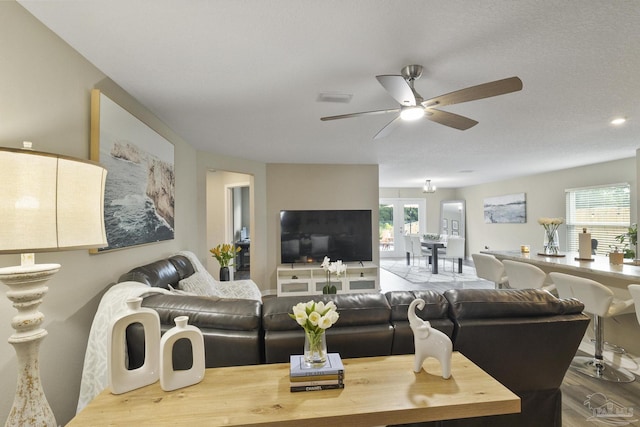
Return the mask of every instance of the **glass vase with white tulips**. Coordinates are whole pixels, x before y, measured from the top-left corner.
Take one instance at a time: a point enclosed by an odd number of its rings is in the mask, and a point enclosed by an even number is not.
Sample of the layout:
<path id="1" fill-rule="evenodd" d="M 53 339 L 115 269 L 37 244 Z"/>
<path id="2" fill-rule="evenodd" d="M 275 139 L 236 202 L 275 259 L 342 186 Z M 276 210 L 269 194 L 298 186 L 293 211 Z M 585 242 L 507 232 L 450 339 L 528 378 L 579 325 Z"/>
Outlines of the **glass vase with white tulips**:
<path id="1" fill-rule="evenodd" d="M 308 367 L 316 367 L 323 366 L 327 359 L 327 349 L 325 335 L 325 331 L 338 321 L 339 317 L 335 303 L 331 301 L 325 303 L 321 301 L 317 302 L 312 300 L 305 303 L 299 303 L 292 307 L 293 313 L 288 315 L 293 319 L 304 329 L 305 333 L 304 355 L 303 357 L 305 362 Z"/>

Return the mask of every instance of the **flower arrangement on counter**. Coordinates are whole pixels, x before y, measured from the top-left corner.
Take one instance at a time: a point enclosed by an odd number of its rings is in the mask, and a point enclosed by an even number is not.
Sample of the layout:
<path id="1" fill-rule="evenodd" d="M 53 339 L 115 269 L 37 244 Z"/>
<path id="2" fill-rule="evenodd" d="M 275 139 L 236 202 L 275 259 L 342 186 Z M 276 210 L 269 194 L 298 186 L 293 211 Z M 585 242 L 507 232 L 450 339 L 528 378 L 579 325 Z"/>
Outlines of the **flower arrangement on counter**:
<path id="1" fill-rule="evenodd" d="M 219 263 L 221 268 L 231 266 L 230 262 L 241 249 L 240 247 L 236 247 L 232 244 L 220 244 L 214 248 L 210 249 L 211 254 L 214 256 Z"/>
<path id="2" fill-rule="evenodd" d="M 321 267 L 325 270 L 327 278 L 326 284 L 323 288 L 323 294 L 336 294 L 337 290 L 335 285 L 331 285 L 331 281 L 330 277 L 332 273 L 335 273 L 337 278 L 339 278 L 341 274 L 346 272 L 347 268 L 346 264 L 343 264 L 341 260 L 338 260 L 334 262 L 330 262 L 330 258 L 325 256 L 323 261 Z"/>
<path id="3" fill-rule="evenodd" d="M 538 223 L 543 226 L 545 230 L 544 249 L 544 253 L 548 255 L 557 255 L 559 246 L 557 231 L 559 226 L 564 223 L 564 218 L 551 218 L 543 217 L 538 219 Z"/>

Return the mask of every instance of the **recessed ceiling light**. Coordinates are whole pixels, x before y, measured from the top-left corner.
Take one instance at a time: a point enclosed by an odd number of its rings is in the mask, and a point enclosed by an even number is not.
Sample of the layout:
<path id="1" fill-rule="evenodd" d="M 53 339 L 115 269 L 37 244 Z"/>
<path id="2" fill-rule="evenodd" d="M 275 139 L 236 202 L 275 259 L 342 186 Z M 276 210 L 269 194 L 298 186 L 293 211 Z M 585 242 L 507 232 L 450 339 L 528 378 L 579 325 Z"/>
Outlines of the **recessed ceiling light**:
<path id="1" fill-rule="evenodd" d="M 612 119 L 610 123 L 614 125 L 620 125 L 626 122 L 626 118 L 623 117 Z"/>

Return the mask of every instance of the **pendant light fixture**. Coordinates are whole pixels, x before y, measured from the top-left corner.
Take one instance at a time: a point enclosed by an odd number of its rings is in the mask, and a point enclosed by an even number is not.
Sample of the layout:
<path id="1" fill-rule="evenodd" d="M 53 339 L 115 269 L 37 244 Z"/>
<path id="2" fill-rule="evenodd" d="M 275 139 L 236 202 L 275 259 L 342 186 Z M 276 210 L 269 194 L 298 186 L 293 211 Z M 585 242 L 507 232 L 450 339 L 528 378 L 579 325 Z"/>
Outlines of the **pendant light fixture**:
<path id="1" fill-rule="evenodd" d="M 426 181 L 423 187 L 423 193 L 435 193 L 436 191 L 436 187 L 431 184 L 431 180 L 426 180 Z"/>

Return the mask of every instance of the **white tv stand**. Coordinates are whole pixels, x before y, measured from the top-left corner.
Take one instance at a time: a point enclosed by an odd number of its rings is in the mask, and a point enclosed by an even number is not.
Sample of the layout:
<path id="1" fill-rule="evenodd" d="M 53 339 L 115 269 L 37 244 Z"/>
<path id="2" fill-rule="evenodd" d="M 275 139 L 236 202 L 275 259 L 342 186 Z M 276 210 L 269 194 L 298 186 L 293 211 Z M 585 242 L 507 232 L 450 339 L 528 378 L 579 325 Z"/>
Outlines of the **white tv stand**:
<path id="1" fill-rule="evenodd" d="M 277 296 L 314 295 L 322 294 L 322 289 L 327 283 L 326 271 L 318 264 L 281 264 L 277 269 Z M 346 264 L 347 268 L 346 273 L 337 278 L 335 274 L 331 274 L 331 284 L 337 287 L 337 293 L 354 293 L 379 292 L 379 271 L 378 266 L 371 262 L 351 262 Z"/>

